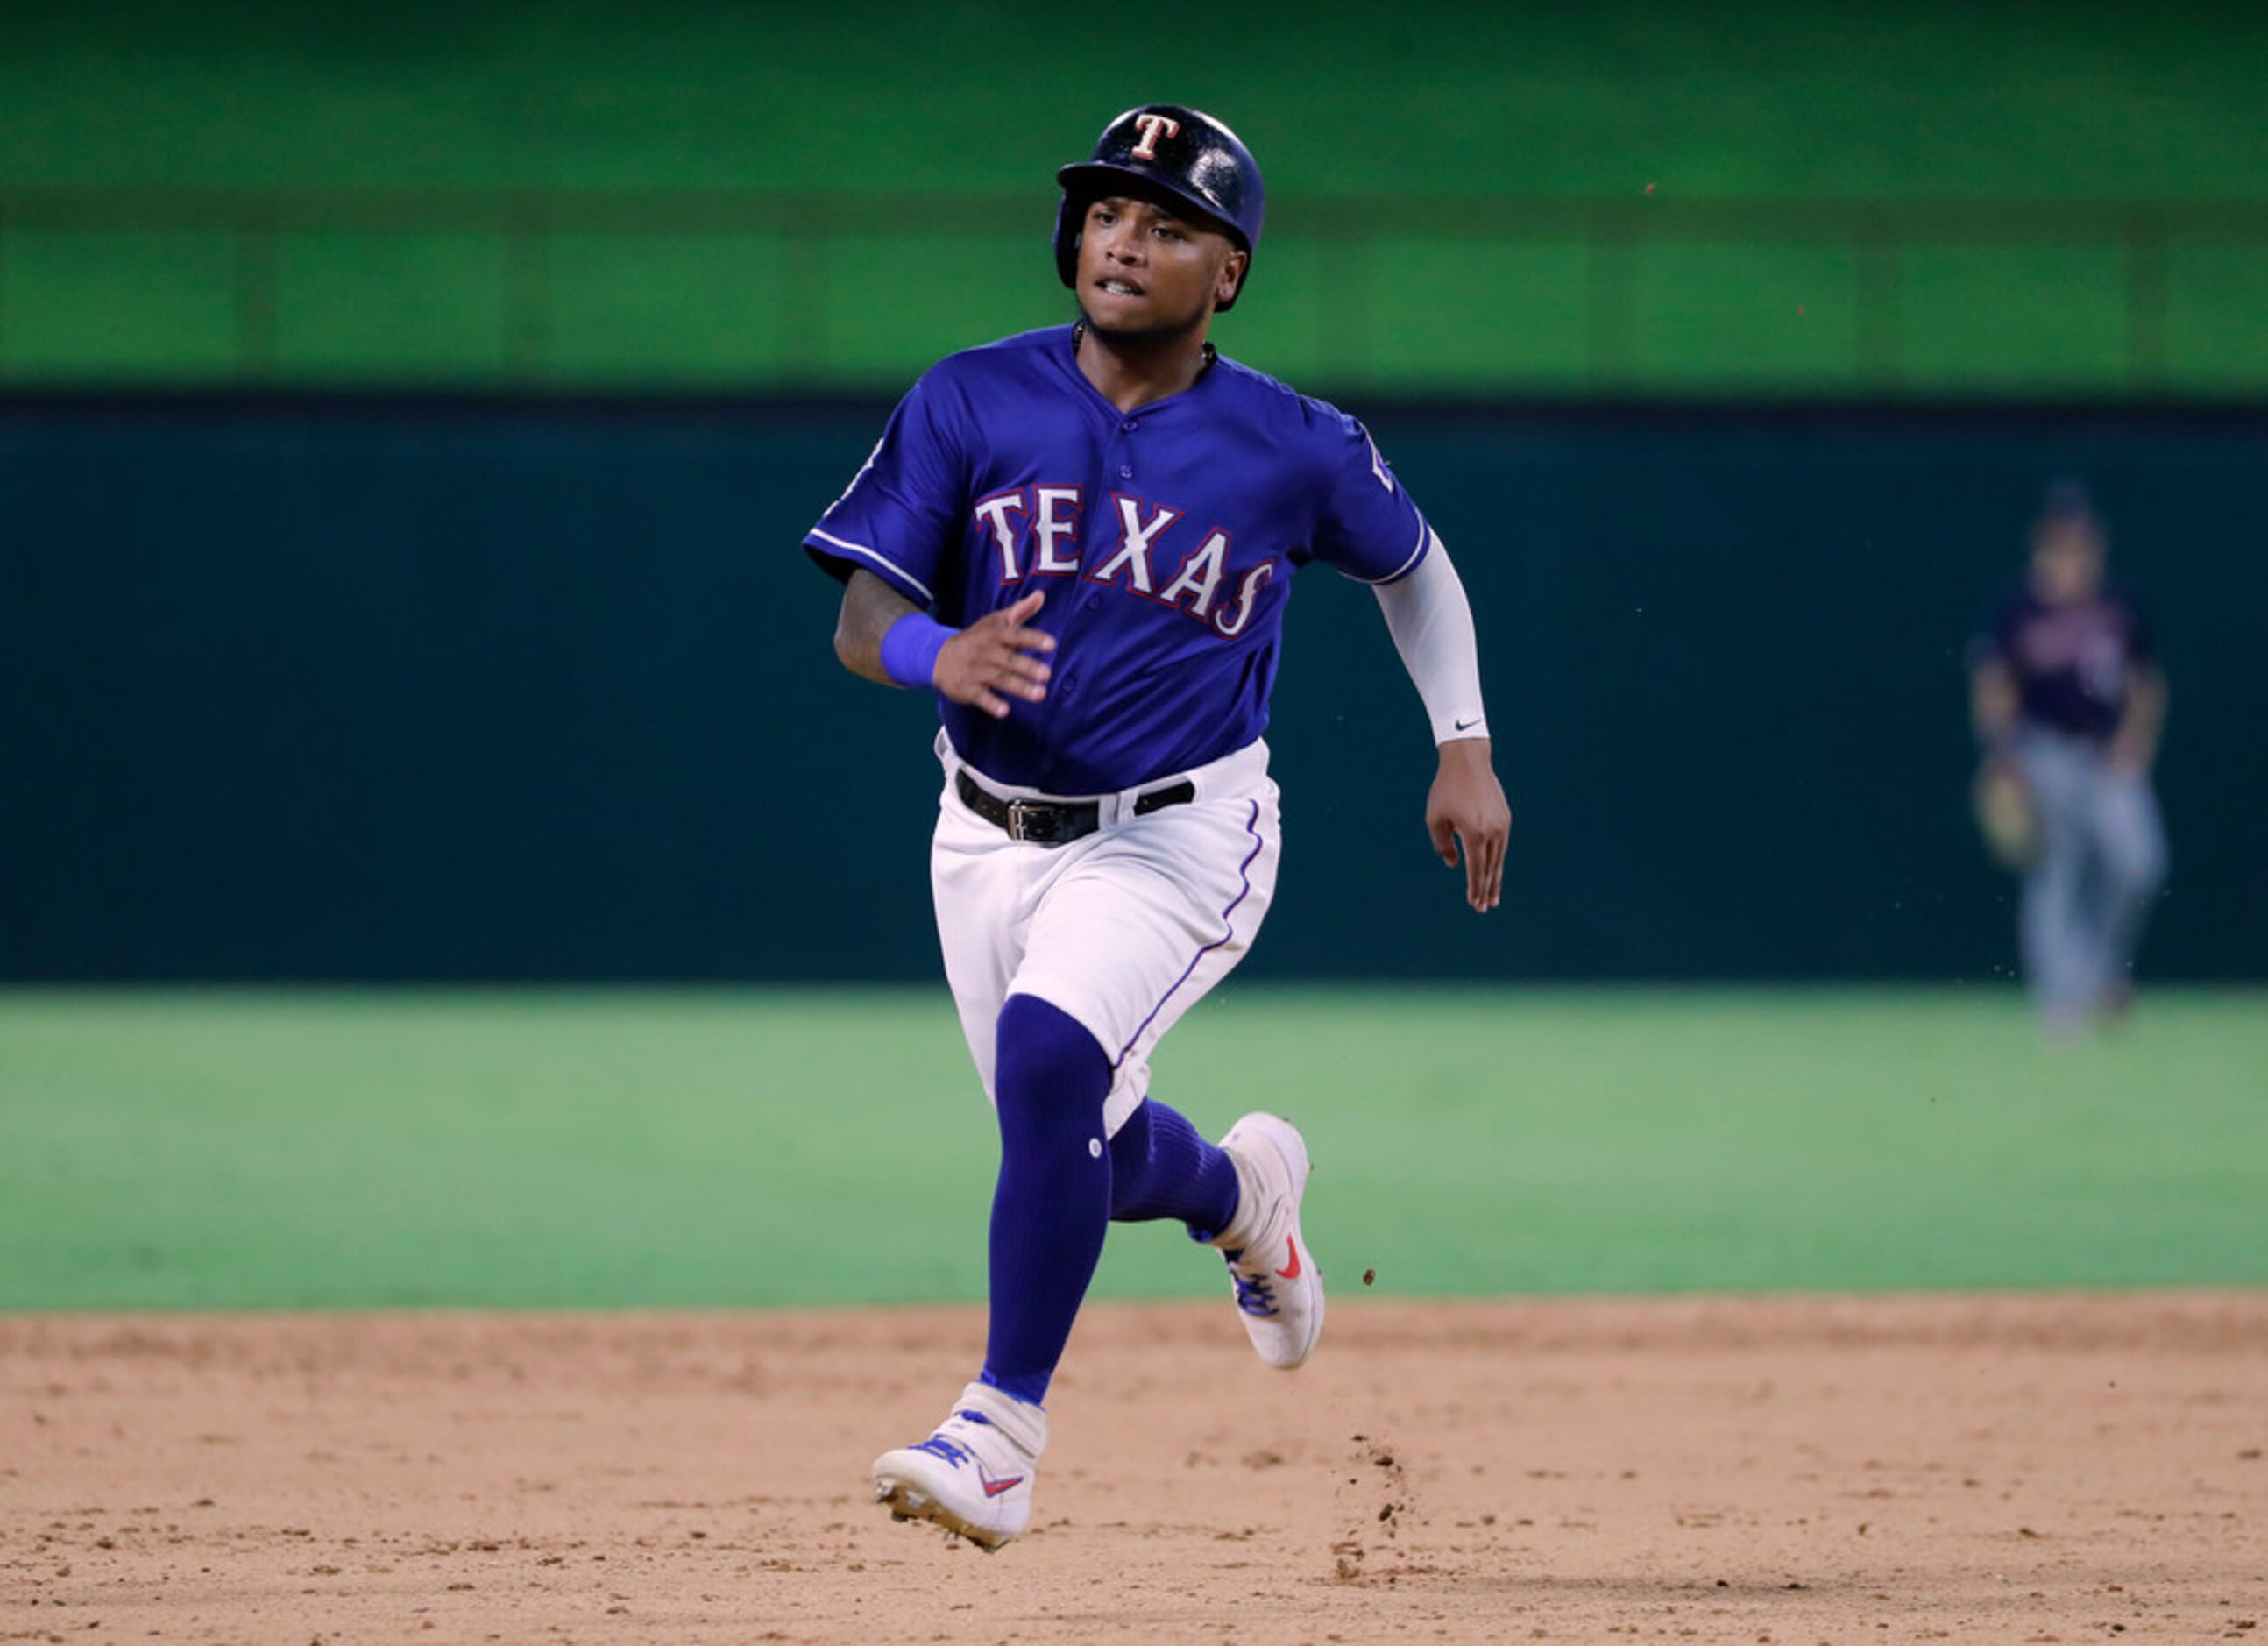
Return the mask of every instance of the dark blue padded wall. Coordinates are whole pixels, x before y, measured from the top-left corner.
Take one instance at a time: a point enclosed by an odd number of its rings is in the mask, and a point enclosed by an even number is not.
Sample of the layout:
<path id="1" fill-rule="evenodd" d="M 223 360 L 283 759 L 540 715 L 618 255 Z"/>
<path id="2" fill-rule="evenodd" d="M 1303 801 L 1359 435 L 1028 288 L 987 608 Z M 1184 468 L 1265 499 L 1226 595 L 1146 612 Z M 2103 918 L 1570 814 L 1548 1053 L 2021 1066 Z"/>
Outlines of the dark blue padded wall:
<path id="1" fill-rule="evenodd" d="M 924 705 L 841 675 L 828 650 L 835 588 L 804 563 L 797 540 L 865 455 L 886 408 L 863 404 L 59 401 L 0 402 L 0 687 L 9 750 L 0 778 L 0 975 L 11 978 L 916 978 L 934 974 L 924 844 L 934 786 Z M 2047 475 L 2088 474 L 2119 530 L 2118 559 L 2154 603 L 2175 693 L 2163 784 L 2176 867 L 2146 961 L 2161 976 L 2260 978 L 2268 958 L 2250 914 L 2268 904 L 2257 820 L 2268 812 L 2268 691 L 2255 658 L 2268 584 L 2257 538 L 2268 509 L 2268 414 L 1378 408 L 1368 421 L 1453 547 L 1482 617 L 1491 708 L 1518 818 L 1504 910 L 1475 920 L 1422 838 L 1428 739 L 1366 591 L 1311 570 L 1299 581 L 1271 741 L 1286 799 L 1283 889 L 1249 976 L 1985 979 L 2012 963 L 2010 892 L 1969 835 L 1961 646 L 1985 590 L 2017 566 L 2026 513 Z"/>

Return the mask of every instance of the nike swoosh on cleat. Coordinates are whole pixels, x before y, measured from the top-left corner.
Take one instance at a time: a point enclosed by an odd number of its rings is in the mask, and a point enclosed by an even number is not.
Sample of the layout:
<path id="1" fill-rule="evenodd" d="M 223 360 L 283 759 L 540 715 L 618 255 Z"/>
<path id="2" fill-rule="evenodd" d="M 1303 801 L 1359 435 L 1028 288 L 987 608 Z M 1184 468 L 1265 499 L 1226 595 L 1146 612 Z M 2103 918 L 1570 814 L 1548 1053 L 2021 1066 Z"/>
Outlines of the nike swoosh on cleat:
<path id="1" fill-rule="evenodd" d="M 1288 1281 L 1299 1279 L 1302 1272 L 1302 1266 L 1295 1241 L 1286 1240 L 1291 1253 L 1290 1266 L 1276 1271 L 1278 1277 Z"/>
<path id="2" fill-rule="evenodd" d="M 987 1498 L 994 1497 L 1022 1483 L 1026 1477 L 1017 1476 L 995 1480 L 984 1475 L 980 1466 L 979 1474 Z"/>

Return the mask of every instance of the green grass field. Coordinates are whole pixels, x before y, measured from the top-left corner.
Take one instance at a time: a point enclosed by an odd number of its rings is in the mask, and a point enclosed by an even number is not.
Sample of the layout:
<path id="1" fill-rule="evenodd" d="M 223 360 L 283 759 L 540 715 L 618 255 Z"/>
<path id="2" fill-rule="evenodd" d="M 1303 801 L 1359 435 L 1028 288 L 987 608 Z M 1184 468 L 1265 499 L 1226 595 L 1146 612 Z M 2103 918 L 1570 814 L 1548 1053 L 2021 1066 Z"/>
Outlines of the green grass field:
<path id="1" fill-rule="evenodd" d="M 902 992 L 216 993 L 0 994 L 0 1310 L 818 1304 L 979 1298 L 994 1137 L 942 989 Z M 1246 1107 L 1278 1107 L 1303 1124 L 1319 1162 L 1307 1221 L 1315 1248 L 1342 1288 L 1371 1266 L 1388 1295 L 2268 1283 L 2268 995 L 2155 993 L 2123 1035 L 2047 1051 L 2014 993 L 1227 990 L 1178 1028 L 1157 1061 L 1154 1090 L 1216 1133 Z M 1202 1294 L 1219 1284 L 1219 1266 L 1164 1225 L 1116 1230 L 1097 1290 L 1117 1297 Z"/>

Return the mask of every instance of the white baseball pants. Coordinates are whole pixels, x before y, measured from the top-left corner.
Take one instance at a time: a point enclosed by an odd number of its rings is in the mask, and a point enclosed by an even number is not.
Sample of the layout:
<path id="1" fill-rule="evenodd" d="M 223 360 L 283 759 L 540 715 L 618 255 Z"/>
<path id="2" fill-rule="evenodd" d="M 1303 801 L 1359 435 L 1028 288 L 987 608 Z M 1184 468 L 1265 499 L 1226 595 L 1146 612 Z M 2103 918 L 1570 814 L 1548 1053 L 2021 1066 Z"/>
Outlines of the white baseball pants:
<path id="1" fill-rule="evenodd" d="M 2147 778 L 2114 770 L 2101 748 L 2087 741 L 2034 729 L 2018 740 L 2016 757 L 2043 832 L 2041 858 L 2025 877 L 2020 911 L 2020 937 L 2026 975 L 2043 1013 L 2055 1021 L 2074 1021 L 2131 985 L 2132 963 L 2151 904 L 2167 874 L 2168 847 L 2159 809 Z"/>
<path id="2" fill-rule="evenodd" d="M 1102 796 L 1058 796 L 971 776 L 1004 798 L 1100 801 L 1101 828 L 1066 845 L 1020 843 L 967 808 L 955 789 L 962 764 L 941 731 L 936 743 L 945 777 L 932 854 L 933 895 L 946 971 L 987 1098 L 994 1098 L 997 1016 L 1012 993 L 1044 999 L 1089 1030 L 1115 1066 L 1103 1120 L 1113 1135 L 1147 1095 L 1149 1053 L 1173 1024 L 1233 969 L 1248 948 L 1272 899 L 1281 845 L 1278 788 L 1267 775 L 1268 752 L 1263 741 L 1192 771 L 1159 777 L 1138 788 Z M 1137 817 L 1132 808 L 1140 793 L 1187 779 L 1196 786 L 1194 800 Z"/>

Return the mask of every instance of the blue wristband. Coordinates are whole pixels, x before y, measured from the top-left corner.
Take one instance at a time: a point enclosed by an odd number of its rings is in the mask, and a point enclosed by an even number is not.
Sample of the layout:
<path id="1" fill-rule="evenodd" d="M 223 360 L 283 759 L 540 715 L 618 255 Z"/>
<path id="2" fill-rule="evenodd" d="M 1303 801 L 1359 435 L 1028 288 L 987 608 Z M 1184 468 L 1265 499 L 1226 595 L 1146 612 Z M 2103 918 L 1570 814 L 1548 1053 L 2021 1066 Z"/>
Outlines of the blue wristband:
<path id="1" fill-rule="evenodd" d="M 941 624 L 922 613 L 909 613 L 895 621 L 884 634 L 880 649 L 880 661 L 886 675 L 897 684 L 912 689 L 933 690 L 935 662 L 944 645 L 960 631 Z"/>

